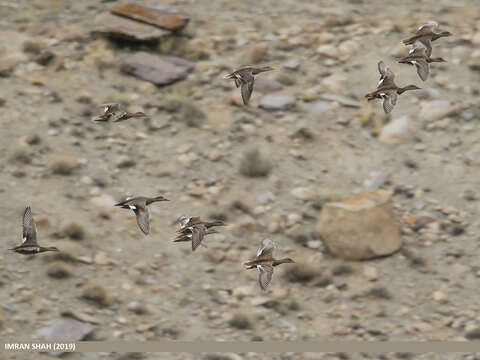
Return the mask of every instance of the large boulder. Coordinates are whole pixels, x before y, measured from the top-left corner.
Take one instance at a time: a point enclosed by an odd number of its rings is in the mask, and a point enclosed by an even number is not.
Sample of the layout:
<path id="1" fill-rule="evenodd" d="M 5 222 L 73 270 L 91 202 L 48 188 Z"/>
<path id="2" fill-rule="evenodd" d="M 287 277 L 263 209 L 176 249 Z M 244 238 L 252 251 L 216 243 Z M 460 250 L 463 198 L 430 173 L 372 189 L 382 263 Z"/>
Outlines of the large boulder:
<path id="1" fill-rule="evenodd" d="M 349 260 L 363 260 L 370 259 L 391 254 L 400 248 L 403 243 L 393 209 L 390 191 L 380 190 L 374 192 L 368 192 L 353 196 L 341 202 L 333 202 L 324 204 L 320 217 L 317 222 L 316 229 L 322 238 L 325 245 L 334 256 Z"/>

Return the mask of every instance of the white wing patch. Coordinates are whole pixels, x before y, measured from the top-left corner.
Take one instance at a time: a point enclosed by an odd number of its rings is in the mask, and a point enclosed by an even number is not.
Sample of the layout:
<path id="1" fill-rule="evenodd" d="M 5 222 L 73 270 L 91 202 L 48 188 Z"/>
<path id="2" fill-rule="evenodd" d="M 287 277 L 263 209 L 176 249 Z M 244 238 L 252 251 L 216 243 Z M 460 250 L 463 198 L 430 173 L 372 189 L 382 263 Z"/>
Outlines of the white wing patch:
<path id="1" fill-rule="evenodd" d="M 132 205 L 129 205 L 130 209 L 135 210 L 137 209 L 137 207 Z"/>
<path id="2" fill-rule="evenodd" d="M 22 244 L 26 242 L 27 238 L 28 237 L 23 237 Z"/>

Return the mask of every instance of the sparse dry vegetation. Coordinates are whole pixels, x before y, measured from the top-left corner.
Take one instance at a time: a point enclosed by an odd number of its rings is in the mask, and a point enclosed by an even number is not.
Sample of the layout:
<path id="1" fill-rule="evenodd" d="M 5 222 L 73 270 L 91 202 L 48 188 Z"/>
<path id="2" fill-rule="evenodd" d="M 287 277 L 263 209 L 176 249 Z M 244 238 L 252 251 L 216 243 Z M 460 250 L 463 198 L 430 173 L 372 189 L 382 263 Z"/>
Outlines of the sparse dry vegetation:
<path id="1" fill-rule="evenodd" d="M 253 149 L 244 153 L 242 160 L 241 159 L 239 170 L 241 174 L 247 177 L 263 177 L 268 176 L 272 169 L 272 162 L 261 155 L 260 151 L 257 149 Z"/>

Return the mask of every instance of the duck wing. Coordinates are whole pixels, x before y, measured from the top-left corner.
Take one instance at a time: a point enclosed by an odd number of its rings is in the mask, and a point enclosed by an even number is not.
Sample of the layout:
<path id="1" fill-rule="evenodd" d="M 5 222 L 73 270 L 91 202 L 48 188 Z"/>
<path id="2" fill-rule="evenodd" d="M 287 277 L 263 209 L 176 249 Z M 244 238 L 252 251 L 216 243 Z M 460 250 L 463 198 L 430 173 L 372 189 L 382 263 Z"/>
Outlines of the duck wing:
<path id="1" fill-rule="evenodd" d="M 438 22 L 434 21 L 430 21 L 420 26 L 417 31 L 417 34 L 424 34 L 428 33 L 433 32 L 434 29 L 438 28 Z"/>
<path id="2" fill-rule="evenodd" d="M 390 69 L 382 60 L 378 64 L 378 68 L 379 72 L 381 75 L 378 85 L 380 86 L 388 84 L 392 84 L 395 77 L 395 75 Z"/>
<path id="3" fill-rule="evenodd" d="M 242 82 L 241 87 L 241 93 L 244 105 L 248 105 L 250 99 L 253 91 L 254 81 L 253 77 L 247 82 Z"/>
<path id="4" fill-rule="evenodd" d="M 274 248 L 276 247 L 276 245 L 272 240 L 268 239 L 264 239 L 261 243 L 261 246 L 257 252 L 257 257 L 272 257 Z"/>
<path id="5" fill-rule="evenodd" d="M 107 104 L 102 104 L 98 106 L 104 108 L 104 115 L 109 114 L 116 112 L 120 109 L 120 104 L 116 103 L 105 103 Z"/>
<path id="6" fill-rule="evenodd" d="M 135 213 L 138 226 L 142 232 L 146 235 L 148 235 L 150 230 L 150 226 L 149 213 L 148 209 L 146 206 L 142 207 L 137 205 L 134 209 L 132 209 Z"/>
<path id="7" fill-rule="evenodd" d="M 388 94 L 387 92 L 385 97 L 384 95 L 383 107 L 386 114 L 390 113 L 393 109 L 396 103 L 398 95 L 394 92 L 393 91 L 389 91 Z"/>
<path id="8" fill-rule="evenodd" d="M 206 231 L 206 230 L 205 226 L 201 225 L 197 226 L 195 226 L 191 228 L 192 234 L 192 251 L 196 251 L 195 250 L 201 243 L 205 235 Z"/>
<path id="9" fill-rule="evenodd" d="M 420 78 L 424 81 L 426 81 L 428 77 L 429 73 L 429 66 L 425 59 L 417 59 L 411 62 L 416 66 L 417 72 Z"/>
<path id="10" fill-rule="evenodd" d="M 23 229 L 22 234 L 23 236 L 22 245 L 37 245 L 37 241 L 36 238 L 37 232 L 36 227 L 31 210 L 30 206 L 27 206 L 24 212 L 23 219 Z"/>
<path id="11" fill-rule="evenodd" d="M 273 266 L 268 264 L 264 264 L 262 265 L 258 265 L 257 267 L 260 272 L 259 277 L 259 283 L 260 287 L 262 290 L 266 290 L 268 286 L 271 281 L 273 273 Z"/>

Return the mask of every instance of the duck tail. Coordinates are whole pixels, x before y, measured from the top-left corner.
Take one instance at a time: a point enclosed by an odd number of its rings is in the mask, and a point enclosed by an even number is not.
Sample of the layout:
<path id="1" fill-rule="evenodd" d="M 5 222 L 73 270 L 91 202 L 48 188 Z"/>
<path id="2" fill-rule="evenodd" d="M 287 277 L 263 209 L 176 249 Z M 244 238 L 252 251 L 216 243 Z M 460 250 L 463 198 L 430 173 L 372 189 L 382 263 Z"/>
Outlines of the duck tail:
<path id="1" fill-rule="evenodd" d="M 209 222 L 205 224 L 207 228 L 209 228 L 215 226 L 223 226 L 227 225 L 223 222 L 224 221 L 218 220 L 210 222 Z"/>
<path id="2" fill-rule="evenodd" d="M 169 200 L 162 196 L 158 196 L 147 200 L 147 205 L 148 205 L 154 202 L 161 201 L 169 201 Z"/>

